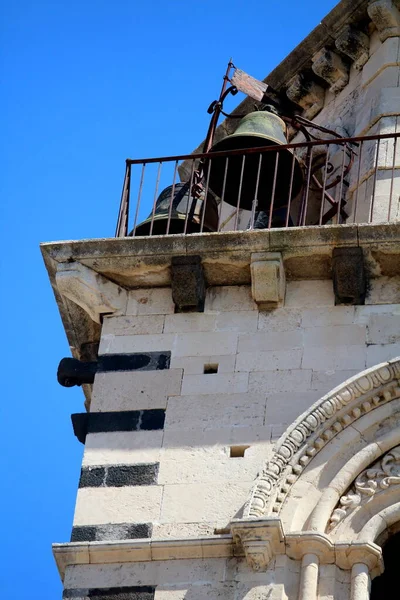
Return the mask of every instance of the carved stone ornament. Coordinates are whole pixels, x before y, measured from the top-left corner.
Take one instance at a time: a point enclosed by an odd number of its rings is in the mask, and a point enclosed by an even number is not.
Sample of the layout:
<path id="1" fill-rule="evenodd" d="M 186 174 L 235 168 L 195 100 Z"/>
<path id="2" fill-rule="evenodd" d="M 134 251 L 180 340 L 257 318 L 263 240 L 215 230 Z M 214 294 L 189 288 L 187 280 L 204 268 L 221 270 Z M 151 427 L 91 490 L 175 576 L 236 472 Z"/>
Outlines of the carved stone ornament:
<path id="1" fill-rule="evenodd" d="M 333 512 L 328 525 L 328 531 L 332 531 L 341 521 L 359 506 L 366 504 L 372 497 L 394 485 L 400 485 L 400 446 L 397 446 L 372 465 L 358 476 L 350 490 L 340 498 L 338 506 Z"/>
<path id="2" fill-rule="evenodd" d="M 400 357 L 363 372 L 350 379 L 341 387 L 326 395 L 298 418 L 287 430 L 277 443 L 273 456 L 259 475 L 245 508 L 244 517 L 259 518 L 268 514 L 278 514 L 288 493 L 305 468 L 318 453 L 323 448 L 340 432 L 369 412 L 400 396 Z"/>

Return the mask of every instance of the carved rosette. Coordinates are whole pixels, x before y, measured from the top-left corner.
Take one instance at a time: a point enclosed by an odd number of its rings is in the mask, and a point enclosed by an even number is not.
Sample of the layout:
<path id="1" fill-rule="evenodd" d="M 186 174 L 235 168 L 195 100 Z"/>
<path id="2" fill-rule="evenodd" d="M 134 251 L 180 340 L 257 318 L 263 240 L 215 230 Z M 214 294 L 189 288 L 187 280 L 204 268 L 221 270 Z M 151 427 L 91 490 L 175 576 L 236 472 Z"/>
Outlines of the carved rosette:
<path id="1" fill-rule="evenodd" d="M 273 456 L 259 475 L 245 508 L 245 516 L 253 518 L 258 518 L 267 514 L 279 513 L 288 492 L 310 461 L 328 442 L 349 425 L 370 411 L 400 396 L 400 357 L 369 370 L 349 380 L 340 388 L 329 394 L 316 403 L 291 426 L 278 442 Z"/>
<path id="2" fill-rule="evenodd" d="M 376 495 L 386 490 L 391 486 L 396 485 L 400 485 L 400 446 L 397 446 L 372 465 L 358 476 L 350 490 L 340 498 L 337 507 L 333 512 L 328 525 L 328 532 L 332 531 L 333 529 L 358 507 L 367 503 Z"/>

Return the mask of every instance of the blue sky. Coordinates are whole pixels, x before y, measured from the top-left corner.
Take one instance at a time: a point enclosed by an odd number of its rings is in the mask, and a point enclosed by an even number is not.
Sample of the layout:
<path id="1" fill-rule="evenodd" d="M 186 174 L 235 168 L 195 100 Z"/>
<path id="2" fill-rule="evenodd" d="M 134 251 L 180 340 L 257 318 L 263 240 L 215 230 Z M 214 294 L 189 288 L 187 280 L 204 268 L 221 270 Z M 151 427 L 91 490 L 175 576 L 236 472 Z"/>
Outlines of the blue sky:
<path id="1" fill-rule="evenodd" d="M 232 56 L 236 65 L 258 78 L 263 78 L 315 27 L 323 16 L 337 3 L 333 0 L 287 0 L 283 2 L 224 0 L 180 0 L 139 2 L 87 0 L 21 2 L 4 2 L 0 10 L 1 76 L 3 80 L 0 117 L 2 122 L 1 165 L 1 289 L 3 392 L 0 406 L 2 430 L 0 454 L 2 493 L 2 563 L 0 571 L 0 597 L 9 600 L 53 600 L 61 597 L 61 585 L 51 551 L 51 543 L 69 540 L 83 447 L 73 436 L 69 414 L 83 411 L 83 394 L 78 388 L 66 389 L 57 384 L 56 371 L 59 360 L 70 352 L 39 250 L 40 241 L 114 236 L 125 159 L 188 153 L 203 139 L 208 125 L 207 106 L 217 97 L 228 59 Z M 238 96 L 227 105 L 228 111 L 242 99 Z"/>

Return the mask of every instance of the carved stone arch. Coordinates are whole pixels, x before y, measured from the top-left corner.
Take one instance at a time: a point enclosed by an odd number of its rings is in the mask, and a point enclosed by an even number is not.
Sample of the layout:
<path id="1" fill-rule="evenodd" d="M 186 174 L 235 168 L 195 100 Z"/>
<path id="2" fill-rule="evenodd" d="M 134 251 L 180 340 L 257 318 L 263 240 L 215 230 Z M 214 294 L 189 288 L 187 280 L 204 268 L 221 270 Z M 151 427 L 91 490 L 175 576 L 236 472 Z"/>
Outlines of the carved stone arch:
<path id="1" fill-rule="evenodd" d="M 400 358 L 396 358 L 365 371 L 350 379 L 319 400 L 290 426 L 278 442 L 272 457 L 258 477 L 246 507 L 244 516 L 251 519 L 282 516 L 292 499 L 293 509 L 297 510 L 301 498 L 307 505 L 308 513 L 303 519 L 289 525 L 289 529 L 307 529 L 312 511 L 317 505 L 324 490 L 346 464 L 365 448 L 369 448 L 355 476 L 384 452 L 396 445 L 395 441 L 384 450 L 378 445 L 370 447 L 376 439 L 393 433 L 393 424 L 400 412 Z M 348 473 L 347 487 L 355 479 Z M 337 502 L 345 489 L 337 489 Z M 311 483 L 316 472 L 318 477 L 318 485 Z M 334 471 L 330 472 L 326 465 L 331 465 Z M 281 519 L 286 531 L 285 520 Z"/>

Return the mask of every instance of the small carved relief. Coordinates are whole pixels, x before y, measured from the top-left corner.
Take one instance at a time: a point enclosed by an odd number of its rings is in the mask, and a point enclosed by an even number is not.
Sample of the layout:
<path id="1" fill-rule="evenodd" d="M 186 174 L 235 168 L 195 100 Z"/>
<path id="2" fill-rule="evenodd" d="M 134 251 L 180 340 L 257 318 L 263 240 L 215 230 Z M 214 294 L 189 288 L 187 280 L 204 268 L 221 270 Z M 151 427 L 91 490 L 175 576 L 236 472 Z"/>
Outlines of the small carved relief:
<path id="1" fill-rule="evenodd" d="M 400 484 L 400 445 L 389 452 L 372 466 L 362 472 L 356 479 L 349 492 L 341 497 L 339 501 L 338 506 L 333 512 L 328 525 L 328 532 L 332 531 L 343 519 L 359 506 L 367 503 L 375 495 L 387 489 L 391 486 Z"/>

